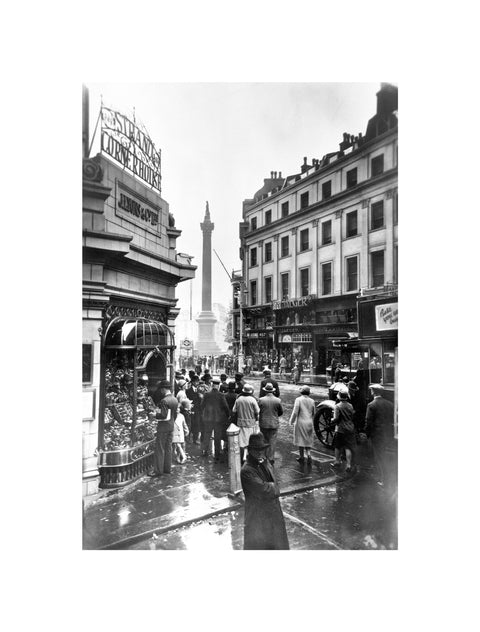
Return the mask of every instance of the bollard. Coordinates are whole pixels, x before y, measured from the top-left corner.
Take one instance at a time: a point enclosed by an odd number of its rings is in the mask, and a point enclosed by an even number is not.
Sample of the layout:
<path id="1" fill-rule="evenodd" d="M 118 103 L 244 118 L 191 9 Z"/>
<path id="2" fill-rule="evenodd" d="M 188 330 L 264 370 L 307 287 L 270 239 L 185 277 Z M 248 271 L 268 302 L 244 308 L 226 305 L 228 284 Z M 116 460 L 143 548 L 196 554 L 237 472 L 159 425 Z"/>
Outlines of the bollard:
<path id="1" fill-rule="evenodd" d="M 242 491 L 240 475 L 241 464 L 240 459 L 239 434 L 239 428 L 232 422 L 227 429 L 228 443 L 228 460 L 230 479 L 230 490 L 232 494 L 238 494 Z"/>

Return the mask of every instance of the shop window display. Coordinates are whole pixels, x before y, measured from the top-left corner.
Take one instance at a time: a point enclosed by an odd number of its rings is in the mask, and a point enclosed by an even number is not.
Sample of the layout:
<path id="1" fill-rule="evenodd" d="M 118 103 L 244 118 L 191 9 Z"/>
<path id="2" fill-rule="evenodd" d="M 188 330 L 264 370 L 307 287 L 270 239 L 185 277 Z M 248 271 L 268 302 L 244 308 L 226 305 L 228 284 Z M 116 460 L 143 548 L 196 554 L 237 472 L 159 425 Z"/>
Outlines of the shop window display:
<path id="1" fill-rule="evenodd" d="M 104 393 L 101 415 L 99 463 L 102 487 L 118 487 L 145 473 L 152 464 L 153 458 L 153 446 L 157 424 L 156 417 L 157 408 L 151 396 L 160 380 L 167 378 L 167 366 L 172 366 L 172 357 L 174 346 L 173 335 L 167 326 L 162 323 L 141 318 L 118 318 L 111 322 L 107 329 L 103 353 Z"/>

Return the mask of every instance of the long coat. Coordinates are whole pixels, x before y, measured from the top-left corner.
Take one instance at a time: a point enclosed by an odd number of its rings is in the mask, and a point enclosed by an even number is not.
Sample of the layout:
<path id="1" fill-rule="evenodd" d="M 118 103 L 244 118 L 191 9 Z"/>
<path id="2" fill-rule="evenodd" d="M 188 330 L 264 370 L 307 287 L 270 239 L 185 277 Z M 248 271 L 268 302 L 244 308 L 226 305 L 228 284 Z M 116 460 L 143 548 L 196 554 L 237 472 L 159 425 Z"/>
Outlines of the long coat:
<path id="1" fill-rule="evenodd" d="M 290 424 L 295 423 L 294 430 L 294 445 L 301 447 L 313 447 L 313 420 L 315 412 L 315 403 L 313 399 L 305 395 L 301 395 L 295 399 L 293 410 L 290 419 Z"/>
<path id="2" fill-rule="evenodd" d="M 366 425 L 365 429 L 366 433 L 371 439 L 373 443 L 383 444 L 391 433 L 394 419 L 394 408 L 391 402 L 380 396 L 375 396 L 373 401 L 368 404 L 366 414 Z"/>
<path id="3" fill-rule="evenodd" d="M 289 548 L 284 518 L 279 499 L 279 487 L 275 480 L 274 472 L 270 463 L 266 460 L 260 463 L 249 454 L 241 470 L 241 481 L 245 499 L 244 546 L 244 550 L 284 550 Z"/>

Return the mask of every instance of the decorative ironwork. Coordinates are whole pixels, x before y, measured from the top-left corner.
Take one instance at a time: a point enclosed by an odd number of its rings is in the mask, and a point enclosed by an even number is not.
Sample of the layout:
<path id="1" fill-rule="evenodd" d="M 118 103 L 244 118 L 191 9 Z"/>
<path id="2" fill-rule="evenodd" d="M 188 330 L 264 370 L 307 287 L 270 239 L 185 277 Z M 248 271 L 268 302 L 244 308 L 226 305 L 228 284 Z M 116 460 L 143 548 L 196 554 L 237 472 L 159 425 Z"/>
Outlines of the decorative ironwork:
<path id="1" fill-rule="evenodd" d="M 164 323 L 166 322 L 165 314 L 156 310 L 146 309 L 122 305 L 109 304 L 105 310 L 105 321 L 109 320 L 115 317 L 134 318 L 144 318 Z"/>

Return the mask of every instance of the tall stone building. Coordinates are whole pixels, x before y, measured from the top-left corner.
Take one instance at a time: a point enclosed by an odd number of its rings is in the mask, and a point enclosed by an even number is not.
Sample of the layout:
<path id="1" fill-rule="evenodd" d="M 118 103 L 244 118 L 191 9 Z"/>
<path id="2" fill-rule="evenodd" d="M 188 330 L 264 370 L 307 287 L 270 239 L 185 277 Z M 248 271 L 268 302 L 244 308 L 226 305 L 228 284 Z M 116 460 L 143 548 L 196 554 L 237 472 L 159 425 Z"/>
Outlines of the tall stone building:
<path id="1" fill-rule="evenodd" d="M 357 297 L 361 294 L 387 291 L 395 294 L 398 277 L 398 211 L 397 192 L 398 170 L 397 87 L 383 83 L 377 95 L 377 111 L 367 124 L 365 134 L 352 135 L 344 133 L 338 150 L 309 161 L 306 157 L 298 173 L 285 177 L 274 171 L 252 198 L 243 201 L 243 220 L 240 226 L 242 277 L 246 294 L 243 311 L 245 355 L 252 357 L 258 369 L 266 362 L 274 364 L 285 354 L 290 364 L 301 358 L 307 373 L 325 374 L 339 340 L 358 337 Z"/>

